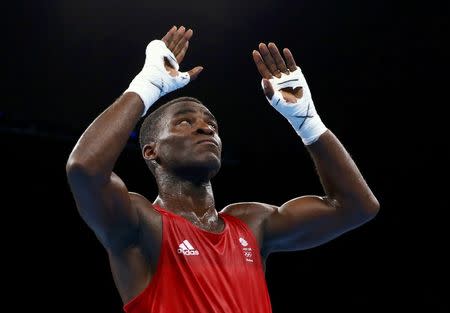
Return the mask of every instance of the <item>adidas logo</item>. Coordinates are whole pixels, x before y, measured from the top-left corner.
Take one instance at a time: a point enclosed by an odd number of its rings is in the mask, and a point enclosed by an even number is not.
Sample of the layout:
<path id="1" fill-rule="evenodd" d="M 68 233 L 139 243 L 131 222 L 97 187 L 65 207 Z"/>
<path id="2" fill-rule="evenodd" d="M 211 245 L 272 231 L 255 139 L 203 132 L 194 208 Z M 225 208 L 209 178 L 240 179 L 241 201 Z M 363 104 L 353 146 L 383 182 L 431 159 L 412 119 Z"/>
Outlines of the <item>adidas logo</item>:
<path id="1" fill-rule="evenodd" d="M 192 255 L 199 255 L 199 251 L 194 248 L 189 242 L 188 240 L 184 240 L 179 246 L 178 250 L 177 248 L 177 253 L 187 255 L 185 256 Z"/>

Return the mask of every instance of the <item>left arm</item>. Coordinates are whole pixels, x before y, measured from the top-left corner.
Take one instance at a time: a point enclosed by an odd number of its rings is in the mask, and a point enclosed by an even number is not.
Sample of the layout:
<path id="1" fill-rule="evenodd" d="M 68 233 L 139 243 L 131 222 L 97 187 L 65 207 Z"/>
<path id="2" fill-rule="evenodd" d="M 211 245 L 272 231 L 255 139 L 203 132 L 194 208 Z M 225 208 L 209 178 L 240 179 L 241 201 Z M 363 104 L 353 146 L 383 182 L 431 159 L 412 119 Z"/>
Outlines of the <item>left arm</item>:
<path id="1" fill-rule="evenodd" d="M 264 233 L 263 250 L 267 252 L 307 249 L 324 243 L 346 232 L 359 226 L 373 218 L 379 210 L 379 204 L 350 155 L 332 132 L 325 127 L 316 112 L 309 88 L 300 69 L 296 65 L 291 52 L 287 49 L 283 50 L 286 62 L 282 58 L 276 46 L 270 43 L 267 47 L 264 43 L 259 45 L 259 51 L 253 51 L 253 58 L 258 69 L 263 78 L 262 82 L 265 95 L 274 108 L 278 110 L 289 121 L 303 141 L 315 165 L 326 196 L 306 196 L 295 198 L 274 209 L 265 222 Z"/>
<path id="2" fill-rule="evenodd" d="M 307 249 L 327 242 L 346 232 L 359 226 L 373 218 L 377 214 L 379 207 L 378 202 L 362 176 L 356 165 L 343 146 L 329 129 L 316 142 L 306 147 L 310 154 L 316 166 L 326 196 L 304 196 L 293 199 L 276 208 L 266 221 L 264 233 L 264 250 L 269 252 Z"/>

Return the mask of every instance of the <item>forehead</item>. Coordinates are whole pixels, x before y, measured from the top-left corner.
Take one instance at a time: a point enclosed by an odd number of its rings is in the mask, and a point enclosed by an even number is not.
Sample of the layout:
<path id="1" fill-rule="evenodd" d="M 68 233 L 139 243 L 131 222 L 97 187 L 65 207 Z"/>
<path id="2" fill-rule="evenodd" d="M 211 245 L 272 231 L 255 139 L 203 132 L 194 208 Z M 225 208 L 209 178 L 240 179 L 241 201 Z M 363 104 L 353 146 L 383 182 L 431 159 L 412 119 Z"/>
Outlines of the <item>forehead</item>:
<path id="1" fill-rule="evenodd" d="M 191 101 L 184 101 L 182 102 L 176 103 L 167 108 L 165 116 L 166 115 L 169 119 L 178 117 L 179 116 L 187 114 L 194 114 L 199 113 L 203 115 L 206 115 L 214 119 L 215 119 L 214 115 L 203 105 L 199 103 Z"/>

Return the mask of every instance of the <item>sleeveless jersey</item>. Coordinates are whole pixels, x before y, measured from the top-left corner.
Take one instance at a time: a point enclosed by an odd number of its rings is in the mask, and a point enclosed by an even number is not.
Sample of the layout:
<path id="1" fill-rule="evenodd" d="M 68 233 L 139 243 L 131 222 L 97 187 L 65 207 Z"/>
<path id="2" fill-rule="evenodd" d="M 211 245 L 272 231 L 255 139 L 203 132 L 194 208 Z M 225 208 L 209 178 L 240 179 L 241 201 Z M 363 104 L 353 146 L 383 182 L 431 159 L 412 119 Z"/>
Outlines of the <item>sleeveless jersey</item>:
<path id="1" fill-rule="evenodd" d="M 155 209 L 161 213 L 163 226 L 162 241 L 160 255 L 156 271 L 147 287 L 123 307 L 125 312 L 132 313 L 272 313 L 271 305 L 258 244 L 253 234 L 247 225 L 239 219 L 226 213 L 219 213 L 219 217 L 223 220 L 225 225 L 223 231 L 219 233 L 214 233 L 203 230 L 182 217 L 155 205 Z"/>

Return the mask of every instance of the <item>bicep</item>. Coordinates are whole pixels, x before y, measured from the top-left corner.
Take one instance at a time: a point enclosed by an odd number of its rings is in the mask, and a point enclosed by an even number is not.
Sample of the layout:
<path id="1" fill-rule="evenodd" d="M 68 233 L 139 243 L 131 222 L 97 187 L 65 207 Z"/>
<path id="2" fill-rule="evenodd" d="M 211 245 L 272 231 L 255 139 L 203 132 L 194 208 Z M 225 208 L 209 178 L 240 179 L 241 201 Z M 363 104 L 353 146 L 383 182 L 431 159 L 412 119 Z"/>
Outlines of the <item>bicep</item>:
<path id="1" fill-rule="evenodd" d="M 313 196 L 303 196 L 289 201 L 276 209 L 267 219 L 264 230 L 264 245 L 267 252 L 302 250 L 314 247 L 327 242 L 356 227 L 359 223 L 359 219 L 351 216 L 345 211 L 340 209 L 338 205 L 325 197 Z"/>
<path id="2" fill-rule="evenodd" d="M 107 248 L 113 248 L 117 246 L 129 245 L 137 238 L 138 228 L 138 216 L 137 211 L 132 205 L 128 191 L 124 183 L 116 174 L 112 173 L 110 177 L 102 180 L 96 179 L 80 173 L 72 173 L 69 177 L 69 184 L 77 206 L 78 211 L 83 219 L 94 232 L 103 245 Z"/>

